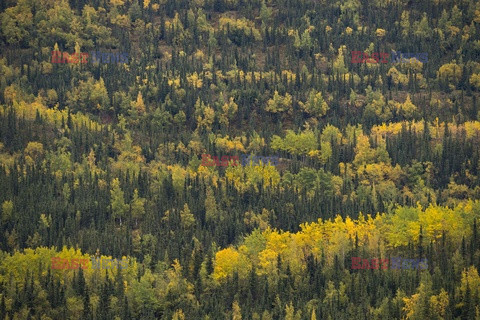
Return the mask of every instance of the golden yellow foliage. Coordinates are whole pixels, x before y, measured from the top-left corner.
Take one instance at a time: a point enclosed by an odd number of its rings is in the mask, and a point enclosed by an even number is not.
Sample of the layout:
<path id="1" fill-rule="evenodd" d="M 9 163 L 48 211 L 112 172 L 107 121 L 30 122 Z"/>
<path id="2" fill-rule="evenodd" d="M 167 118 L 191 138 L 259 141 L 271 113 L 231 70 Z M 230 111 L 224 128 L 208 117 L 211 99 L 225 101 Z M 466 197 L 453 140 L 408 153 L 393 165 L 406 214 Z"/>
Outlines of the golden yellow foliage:
<path id="1" fill-rule="evenodd" d="M 180 88 L 180 79 L 181 78 L 177 77 L 173 79 L 170 79 L 167 81 L 169 85 L 174 87 L 175 88 Z"/>
<path id="2" fill-rule="evenodd" d="M 449 63 L 442 65 L 437 73 L 437 77 L 443 81 L 448 81 L 451 83 L 457 83 L 460 79 L 462 75 L 462 67 L 454 62 L 453 63 Z"/>
<path id="3" fill-rule="evenodd" d="M 387 76 L 391 76 L 392 78 L 393 83 L 397 85 L 402 84 L 400 85 L 406 86 L 408 83 L 408 76 L 402 73 L 395 67 L 391 67 L 387 73 Z"/>
<path id="4" fill-rule="evenodd" d="M 414 129 L 417 134 L 424 132 L 423 131 L 424 126 L 423 122 L 411 121 L 404 121 L 402 122 L 388 123 L 388 126 L 385 122 L 381 125 L 376 125 L 372 127 L 371 132 L 371 136 L 384 139 L 388 136 L 396 135 L 400 133 L 402 129 L 402 126 L 404 123 L 407 128 L 411 126 L 413 131 Z M 433 126 L 429 124 L 430 129 Z"/>
<path id="5" fill-rule="evenodd" d="M 215 116 L 215 113 L 213 108 L 209 106 L 203 107 L 202 114 L 197 116 L 197 122 L 198 128 L 204 128 L 208 131 L 211 131 Z"/>
<path id="6" fill-rule="evenodd" d="M 472 299 L 477 300 L 480 296 L 480 277 L 478 273 L 478 271 L 475 266 L 470 266 L 468 269 L 463 271 L 462 274 L 461 284 L 459 290 L 462 297 L 466 297 L 467 287 L 469 287 L 469 289 L 472 294 L 476 294 L 476 297 L 472 297 Z"/>
<path id="7" fill-rule="evenodd" d="M 457 244 L 461 243 L 462 236 L 472 223 L 474 218 L 479 218 L 480 212 L 476 212 L 480 206 L 479 202 L 467 201 L 453 210 L 446 207 L 431 206 L 425 210 L 420 207 L 401 207 L 395 210 L 393 214 L 377 214 L 374 218 L 370 215 L 365 216 L 360 213 L 358 219 L 354 220 L 349 217 L 343 219 L 339 214 L 334 219 L 324 220 L 320 219 L 316 222 L 300 224 L 300 231 L 294 233 L 277 231 L 267 227 L 262 233 L 258 230 L 245 239 L 238 251 L 232 248 L 222 250 L 220 262 L 217 272 L 217 278 L 224 278 L 240 265 L 241 255 L 250 261 L 257 270 L 258 275 L 277 276 L 277 260 L 280 256 L 283 265 L 288 264 L 294 274 L 304 269 L 306 264 L 305 257 L 312 254 L 319 260 L 324 253 L 328 265 L 332 265 L 336 254 L 342 260 L 346 253 L 353 249 L 356 237 L 360 246 L 366 246 L 371 252 L 380 252 L 383 257 L 393 248 L 418 243 L 421 225 L 423 229 L 424 243 L 435 242 L 443 231 Z M 463 290 L 468 276 L 471 289 L 473 284 L 480 287 L 480 278 L 476 272 L 470 270 L 464 273 Z M 448 299 L 444 294 L 440 294 L 435 298 L 430 300 L 432 306 L 440 312 Z M 406 301 L 408 311 L 415 305 L 416 298 L 413 296 Z M 409 308 L 408 303 L 413 303 Z"/>
<path id="8" fill-rule="evenodd" d="M 464 232 L 468 226 L 463 224 L 461 219 L 458 219 L 458 217 L 453 210 L 447 208 L 430 205 L 426 210 L 419 212 L 418 219 L 419 224 L 423 226 L 423 231 L 425 238 L 434 242 L 438 241 L 442 236 L 442 232 L 444 231 L 452 238 L 456 241 L 460 241 Z"/>
<path id="9" fill-rule="evenodd" d="M 187 76 L 187 80 L 193 87 L 198 89 L 202 87 L 203 85 L 203 83 L 202 78 L 201 80 L 196 72 L 194 72 L 194 73 Z"/>
<path id="10" fill-rule="evenodd" d="M 37 112 L 49 122 L 49 123 L 54 124 L 58 127 L 60 127 L 62 123 L 62 117 L 65 121 L 68 117 L 69 108 L 58 110 L 57 106 L 52 109 L 47 107 L 42 103 L 37 100 L 35 102 L 29 103 L 22 101 L 13 105 L 16 112 L 19 114 L 25 115 L 25 119 L 30 120 L 35 120 Z M 80 127 L 85 125 L 89 130 L 94 131 L 101 131 L 105 126 L 93 120 L 91 120 L 89 116 L 85 115 L 80 112 L 70 114 L 73 123 Z M 4 113 L 7 109 L 1 108 L 0 113 Z M 67 127 L 65 130 L 69 130 Z"/>
<path id="11" fill-rule="evenodd" d="M 111 23 L 120 27 L 126 28 L 130 26 L 130 19 L 128 15 L 117 14 L 116 16 L 112 16 L 110 20 Z"/>
<path id="12" fill-rule="evenodd" d="M 259 275 L 269 275 L 276 274 L 277 272 L 277 261 L 278 253 L 270 249 L 265 249 L 259 253 L 259 267 L 257 271 L 258 276 Z"/>
<path id="13" fill-rule="evenodd" d="M 140 115 L 144 114 L 146 110 L 141 91 L 139 91 L 137 95 L 137 99 L 136 100 L 132 105 Z"/>
<path id="14" fill-rule="evenodd" d="M 251 269 L 251 265 L 248 260 L 246 256 L 235 249 L 230 247 L 219 251 L 215 254 L 214 271 L 212 275 L 214 280 L 219 281 L 223 280 L 229 276 L 232 276 L 233 272 L 238 272 L 239 278 L 244 279 L 248 274 Z"/>
<path id="15" fill-rule="evenodd" d="M 470 79 L 470 83 L 476 87 L 478 89 L 480 89 L 480 73 L 475 73 L 471 75 Z"/>
<path id="16" fill-rule="evenodd" d="M 377 28 L 376 32 L 376 36 L 380 38 L 384 37 L 386 35 L 386 31 L 384 29 L 378 28 Z"/>
<path id="17" fill-rule="evenodd" d="M 124 4 L 124 0 L 110 0 L 110 4 L 116 7 L 117 6 L 125 5 Z"/>
<path id="18" fill-rule="evenodd" d="M 95 279 L 104 279 L 107 271 L 109 277 L 113 279 L 118 270 L 114 269 L 106 269 L 106 270 L 92 269 L 92 265 L 91 256 L 87 254 L 82 254 L 80 249 L 68 248 L 64 246 L 62 250 L 57 252 L 56 248 L 38 247 L 34 250 L 29 248 L 25 249 L 21 252 L 17 251 L 11 255 L 6 255 L 4 259 L 0 262 L 0 269 L 4 271 L 0 275 L 0 281 L 5 281 L 11 278 L 18 284 L 19 288 L 23 288 L 27 274 L 35 277 L 42 276 L 46 276 L 47 272 L 45 266 L 50 268 L 52 264 L 52 258 L 57 257 L 68 260 L 70 263 L 72 259 L 86 259 L 88 262 L 83 270 L 85 279 L 87 283 L 91 283 Z M 50 270 L 54 278 L 62 282 L 67 281 L 72 281 L 74 272 L 78 273 L 78 269 L 69 269 L 55 270 Z M 127 281 L 134 279 L 137 272 L 137 264 L 134 259 L 127 257 L 120 258 L 129 260 L 127 269 L 120 270 L 126 276 L 127 274 Z M 98 258 L 105 259 L 112 259 L 112 256 L 107 256 L 99 255 Z"/>
<path id="19" fill-rule="evenodd" d="M 240 31 L 244 33 L 245 35 L 249 35 L 251 31 L 253 35 L 255 40 L 257 41 L 262 40 L 261 35 L 259 30 L 255 28 L 255 23 L 245 18 L 237 19 L 232 19 L 228 17 L 224 16 L 223 16 L 219 19 L 219 23 L 220 29 L 224 28 L 226 29 L 228 24 L 229 26 L 231 31 Z"/>
<path id="20" fill-rule="evenodd" d="M 215 142 L 217 147 L 222 150 L 228 152 L 235 152 L 233 151 L 241 152 L 245 152 L 245 149 L 241 141 L 241 137 L 236 137 L 230 140 L 228 135 L 222 138 L 220 137 L 216 138 Z"/>
<path id="21" fill-rule="evenodd" d="M 434 295 L 430 297 L 429 302 L 430 307 L 433 311 L 433 315 L 434 314 L 438 315 L 441 319 L 445 318 L 445 312 L 447 308 L 449 301 L 449 296 L 447 292 L 442 288 L 440 291 L 439 295 Z"/>

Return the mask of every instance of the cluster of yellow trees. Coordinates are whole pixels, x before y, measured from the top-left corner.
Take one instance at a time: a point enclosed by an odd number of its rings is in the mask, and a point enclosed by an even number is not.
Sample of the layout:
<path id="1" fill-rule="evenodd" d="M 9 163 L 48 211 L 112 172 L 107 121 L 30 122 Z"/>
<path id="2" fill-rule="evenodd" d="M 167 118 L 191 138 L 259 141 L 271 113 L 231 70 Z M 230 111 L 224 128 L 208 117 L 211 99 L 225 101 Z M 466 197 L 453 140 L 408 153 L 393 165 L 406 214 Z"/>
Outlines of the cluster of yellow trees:
<path id="1" fill-rule="evenodd" d="M 463 236 L 467 237 L 471 235 L 474 218 L 480 217 L 480 202 L 470 200 L 459 204 L 454 209 L 432 205 L 424 209 L 419 205 L 415 207 L 398 207 L 393 214 L 378 214 L 374 216 L 360 214 L 357 220 L 353 220 L 349 217 L 343 218 L 339 215 L 333 220 L 324 220 L 320 219 L 316 222 L 300 224 L 300 231 L 295 233 L 273 230 L 269 227 L 262 231 L 258 229 L 244 239 L 243 243 L 236 247 L 225 248 L 216 253 L 215 260 L 213 278 L 220 282 L 237 271 L 240 278 L 246 278 L 253 267 L 258 275 L 266 275 L 270 278 L 278 277 L 277 261 L 279 256 L 283 263 L 289 266 L 292 274 L 299 275 L 303 273 L 306 267 L 306 259 L 310 254 L 319 259 L 325 258 L 327 265 L 332 266 L 336 255 L 342 261 L 354 247 L 356 242 L 371 252 L 378 252 L 383 258 L 397 248 L 405 248 L 409 243 L 418 245 L 422 234 L 422 245 L 426 246 L 439 241 L 443 233 L 451 241 L 456 244 L 460 244 Z"/>
<path id="2" fill-rule="evenodd" d="M 84 276 L 87 282 L 97 279 L 104 279 L 107 273 L 111 279 L 118 271 L 115 269 L 105 269 L 97 270 L 92 267 L 91 256 L 87 254 L 82 253 L 80 249 L 68 248 L 65 247 L 59 252 L 54 248 L 39 247 L 35 249 L 26 248 L 23 252 L 16 252 L 11 255 L 0 251 L 1 264 L 0 262 L 0 282 L 8 281 L 12 277 L 17 283 L 21 283 L 27 276 L 27 274 L 40 274 L 45 276 L 49 269 L 53 276 L 57 279 L 63 281 L 69 281 L 73 279 L 74 270 L 68 269 L 55 269 L 51 267 L 52 263 L 52 258 L 59 258 L 63 261 L 65 260 L 70 261 L 74 259 L 78 260 L 88 260 L 87 268 L 83 269 Z M 122 271 L 125 276 L 136 274 L 138 267 L 137 263 L 135 259 L 129 258 L 128 267 Z M 112 257 L 103 255 L 98 257 L 100 260 L 107 259 L 112 259 Z M 74 271 L 78 273 L 78 268 Z"/>

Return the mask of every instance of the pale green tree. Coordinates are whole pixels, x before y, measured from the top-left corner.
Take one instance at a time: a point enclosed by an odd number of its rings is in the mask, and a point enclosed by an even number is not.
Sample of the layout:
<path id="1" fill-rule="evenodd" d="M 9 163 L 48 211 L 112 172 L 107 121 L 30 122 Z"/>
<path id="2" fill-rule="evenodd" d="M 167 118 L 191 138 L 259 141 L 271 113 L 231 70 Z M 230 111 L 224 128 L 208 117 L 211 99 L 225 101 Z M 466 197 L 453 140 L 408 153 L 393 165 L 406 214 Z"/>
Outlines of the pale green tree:
<path id="1" fill-rule="evenodd" d="M 177 309 L 173 315 L 172 320 L 185 320 L 185 316 L 182 310 L 180 308 L 178 311 Z"/>
<path id="2" fill-rule="evenodd" d="M 301 154 L 305 155 L 312 151 L 317 149 L 318 143 L 317 138 L 314 132 L 310 130 L 306 130 L 297 134 L 291 130 L 287 130 L 286 137 L 283 139 L 278 136 L 274 135 L 272 138 L 271 146 L 273 150 L 282 150 L 287 151 L 292 154 Z"/>
<path id="3" fill-rule="evenodd" d="M 262 22 L 262 27 L 264 28 L 268 25 L 271 20 L 272 14 L 272 9 L 266 6 L 265 0 L 262 0 L 262 2 L 259 16 Z"/>
<path id="4" fill-rule="evenodd" d="M 274 113 L 283 112 L 289 110 L 291 110 L 292 100 L 291 96 L 287 93 L 286 92 L 285 96 L 281 96 L 278 92 L 279 91 L 275 91 L 273 96 L 271 100 L 270 98 L 267 103 L 266 111 L 268 111 Z"/>
<path id="5" fill-rule="evenodd" d="M 329 108 L 329 107 L 325 100 L 324 100 L 321 92 L 318 92 L 314 89 L 312 89 L 309 94 L 308 99 L 304 102 L 306 103 L 300 102 L 299 103 L 300 105 L 305 112 L 315 117 L 321 117 L 325 115 Z"/>
<path id="6" fill-rule="evenodd" d="M 412 118 L 417 108 L 411 101 L 410 94 L 407 94 L 407 97 L 404 103 L 402 104 L 400 104 L 400 112 L 404 117 L 409 119 Z"/>
<path id="7" fill-rule="evenodd" d="M 232 306 L 233 320 L 242 320 L 242 316 L 240 307 L 237 301 L 234 301 Z"/>
<path id="8" fill-rule="evenodd" d="M 216 201 L 211 187 L 207 187 L 206 194 L 205 204 L 206 214 L 206 219 L 210 221 L 214 221 L 218 216 L 218 211 Z"/>
<path id="9" fill-rule="evenodd" d="M 195 218 L 193 214 L 190 211 L 189 207 L 187 203 L 185 203 L 184 206 L 183 210 L 180 211 L 181 225 L 183 229 L 188 229 L 195 225 Z"/>
<path id="10" fill-rule="evenodd" d="M 424 13 L 422 18 L 418 23 L 418 21 L 414 23 L 414 35 L 420 38 L 425 39 L 429 38 L 431 36 L 432 32 L 431 28 L 429 27 L 428 22 L 427 14 L 425 13 Z"/>
<path id="11" fill-rule="evenodd" d="M 378 90 L 373 91 L 370 85 L 366 89 L 366 106 L 364 112 L 364 116 L 367 121 L 374 121 L 378 119 L 385 122 L 391 119 L 393 115 L 381 92 Z"/>
<path id="12" fill-rule="evenodd" d="M 301 318 L 301 312 L 300 310 L 295 313 L 295 310 L 291 301 L 285 308 L 285 320 L 300 320 Z"/>
<path id="13" fill-rule="evenodd" d="M 406 37 L 410 34 L 411 31 L 410 16 L 408 11 L 403 11 L 401 16 L 401 20 L 400 24 L 402 28 L 402 34 L 405 38 Z"/>
<path id="14" fill-rule="evenodd" d="M 122 190 L 120 186 L 120 183 L 118 178 L 116 178 L 112 181 L 112 185 L 110 193 L 111 199 L 111 203 L 112 213 L 114 218 L 119 218 L 120 222 L 120 225 L 122 225 L 122 217 L 126 217 L 125 216 L 128 209 L 128 205 L 125 204 L 124 196 L 124 192 Z"/>
<path id="15" fill-rule="evenodd" d="M 1 220 L 3 221 L 7 221 L 11 219 L 13 214 L 13 203 L 11 200 L 7 200 L 2 203 L 2 211 Z"/>
<path id="16" fill-rule="evenodd" d="M 139 197 L 137 188 L 136 190 L 135 188 L 133 198 L 131 202 L 131 213 L 132 217 L 135 219 L 135 223 L 136 227 L 138 223 L 138 219 L 142 218 L 144 216 L 145 212 L 145 205 L 146 199 L 144 198 Z"/>
<path id="17" fill-rule="evenodd" d="M 342 75 L 348 72 L 348 70 L 346 66 L 345 67 L 344 50 L 345 46 L 343 46 L 338 49 L 339 53 L 336 60 L 334 61 L 333 68 L 335 75 Z"/>

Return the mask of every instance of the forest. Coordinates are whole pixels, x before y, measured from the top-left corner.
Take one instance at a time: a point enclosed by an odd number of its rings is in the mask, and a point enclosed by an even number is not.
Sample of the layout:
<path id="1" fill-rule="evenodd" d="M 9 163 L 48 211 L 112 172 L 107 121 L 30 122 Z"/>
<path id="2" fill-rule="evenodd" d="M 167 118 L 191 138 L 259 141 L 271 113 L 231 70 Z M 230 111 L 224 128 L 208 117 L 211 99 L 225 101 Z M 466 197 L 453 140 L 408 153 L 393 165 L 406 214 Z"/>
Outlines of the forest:
<path id="1" fill-rule="evenodd" d="M 0 319 L 21 320 L 87 319 L 238 320 L 449 319 L 480 319 L 480 1 L 467 0 L 1 0 L 0 5 Z M 427 59 L 393 60 L 390 55 L 385 64 L 351 60 L 355 51 L 372 57 L 377 53 L 422 53 Z M 358 258 L 366 261 L 427 261 L 419 268 L 353 267 Z M 250 157 L 275 159 L 275 163 L 225 165 L 224 161 Z M 57 63 L 53 58 L 59 51 L 78 58 Z M 91 52 L 102 53 L 95 59 L 78 57 Z M 121 58 L 113 62 L 105 61 L 103 54 Z M 206 166 L 204 158 L 223 159 Z"/>

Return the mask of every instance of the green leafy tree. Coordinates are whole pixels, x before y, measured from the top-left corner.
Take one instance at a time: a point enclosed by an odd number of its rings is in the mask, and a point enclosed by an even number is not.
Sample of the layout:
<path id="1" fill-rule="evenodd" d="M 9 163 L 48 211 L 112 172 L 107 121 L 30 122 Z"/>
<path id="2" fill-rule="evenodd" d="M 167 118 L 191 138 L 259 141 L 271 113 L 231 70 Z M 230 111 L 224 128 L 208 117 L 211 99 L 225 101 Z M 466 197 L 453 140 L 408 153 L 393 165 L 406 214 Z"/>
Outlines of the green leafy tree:
<path id="1" fill-rule="evenodd" d="M 110 200 L 112 211 L 113 217 L 115 218 L 119 218 L 120 222 L 120 225 L 122 225 L 122 219 L 126 214 L 128 209 L 128 205 L 125 204 L 124 193 L 120 187 L 120 183 L 118 178 L 115 178 L 112 182 L 112 184 L 110 192 Z"/>
<path id="2" fill-rule="evenodd" d="M 1 28 L 2 34 L 6 39 L 8 43 L 14 45 L 26 40 L 31 30 L 30 30 L 33 24 L 33 15 L 30 6 L 29 1 L 25 0 L 19 0 L 16 6 L 8 8 L 4 12 L 0 14 Z"/>
<path id="3" fill-rule="evenodd" d="M 365 120 L 373 122 L 377 120 L 381 120 L 381 121 L 385 122 L 391 119 L 393 115 L 392 114 L 391 109 L 386 102 L 384 97 L 380 91 L 378 90 L 373 91 L 370 85 L 366 89 L 366 106 L 364 112 L 364 116 Z"/>
<path id="4" fill-rule="evenodd" d="M 4 222 L 11 220 L 13 217 L 13 203 L 11 200 L 7 200 L 2 203 L 2 211 L 1 220 Z"/>
<path id="5" fill-rule="evenodd" d="M 181 224 L 183 229 L 189 229 L 193 226 L 195 225 L 195 218 L 193 214 L 191 213 L 187 203 L 185 203 L 184 206 L 183 210 L 180 211 Z"/>
<path id="6" fill-rule="evenodd" d="M 317 92 L 317 91 L 313 89 L 309 93 L 307 101 L 305 103 L 301 102 L 299 102 L 300 106 L 302 107 L 304 111 L 311 115 L 315 117 L 321 117 L 325 115 L 329 108 L 328 105 L 323 98 L 321 92 Z"/>
<path id="7" fill-rule="evenodd" d="M 273 97 L 267 101 L 266 111 L 268 111 L 274 113 L 289 111 L 291 111 L 292 97 L 287 93 L 286 92 L 285 96 L 281 96 L 278 92 L 279 91 L 275 91 Z"/>
<path id="8" fill-rule="evenodd" d="M 428 24 L 428 20 L 427 15 L 428 14 L 424 13 L 422 18 L 419 22 L 415 22 L 413 27 L 414 29 L 414 35 L 422 39 L 426 39 L 430 37 L 432 33 L 432 31 Z"/>
<path id="9" fill-rule="evenodd" d="M 233 315 L 232 320 L 242 320 L 242 316 L 240 307 L 237 301 L 235 301 L 233 302 L 232 311 Z"/>
<path id="10" fill-rule="evenodd" d="M 138 219 L 140 219 L 144 216 L 145 212 L 145 205 L 146 199 L 144 198 L 139 197 L 137 188 L 134 191 L 133 198 L 131 202 L 131 212 L 132 216 L 135 220 L 135 224 L 137 227 L 138 223 Z"/>

